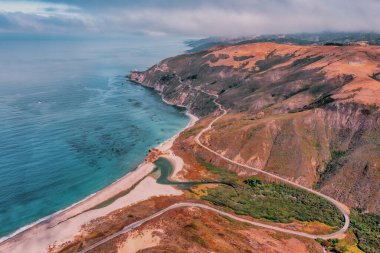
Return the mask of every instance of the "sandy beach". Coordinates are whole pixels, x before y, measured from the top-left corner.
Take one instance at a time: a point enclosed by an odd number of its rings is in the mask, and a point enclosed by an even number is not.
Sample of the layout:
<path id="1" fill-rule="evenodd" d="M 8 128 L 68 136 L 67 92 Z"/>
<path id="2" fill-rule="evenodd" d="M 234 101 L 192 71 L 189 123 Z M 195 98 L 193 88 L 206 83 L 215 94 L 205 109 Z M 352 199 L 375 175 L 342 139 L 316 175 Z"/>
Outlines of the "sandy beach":
<path id="1" fill-rule="evenodd" d="M 126 206 L 135 204 L 139 202 L 150 198 L 154 196 L 181 195 L 182 191 L 178 190 L 172 186 L 166 185 L 160 185 L 156 183 L 155 179 L 147 175 L 151 172 L 154 167 L 152 163 L 143 162 L 136 169 L 107 187 L 82 201 L 39 222 L 3 240 L 0 244 L 0 252 L 13 253 L 25 253 L 27 248 L 29 253 L 40 252 L 47 252 L 48 248 L 72 240 L 76 235 L 80 234 L 81 227 L 92 220 L 106 215 L 111 212 Z M 171 148 L 179 133 L 156 147 L 167 154 L 166 157 L 172 162 L 175 169 L 173 174 L 173 178 L 183 166 L 183 161 L 172 152 Z M 90 209 L 115 196 L 128 190 L 131 189 L 127 194 L 117 199 L 112 203 L 102 208 Z M 194 125 L 198 118 L 191 114 L 187 113 L 190 119 L 189 123 L 182 131 Z"/>
<path id="2" fill-rule="evenodd" d="M 149 247 L 153 247 L 159 245 L 160 241 L 160 237 L 156 235 L 159 234 L 163 232 L 163 230 L 157 229 L 156 230 L 152 229 L 150 230 L 134 232 L 131 232 L 126 241 L 119 247 L 118 252 L 119 253 L 134 253 L 138 251 Z"/>

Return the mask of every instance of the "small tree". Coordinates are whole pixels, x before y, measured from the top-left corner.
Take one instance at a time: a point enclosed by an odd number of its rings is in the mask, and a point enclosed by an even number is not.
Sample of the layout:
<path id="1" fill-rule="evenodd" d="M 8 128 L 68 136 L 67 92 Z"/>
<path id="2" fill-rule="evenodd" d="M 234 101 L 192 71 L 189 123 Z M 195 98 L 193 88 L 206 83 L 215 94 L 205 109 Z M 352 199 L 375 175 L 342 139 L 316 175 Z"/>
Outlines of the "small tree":
<path id="1" fill-rule="evenodd" d="M 253 188 L 255 188 L 257 186 L 262 184 L 262 183 L 259 179 L 253 178 L 249 178 L 251 179 L 247 179 L 243 181 L 246 184 Z"/>

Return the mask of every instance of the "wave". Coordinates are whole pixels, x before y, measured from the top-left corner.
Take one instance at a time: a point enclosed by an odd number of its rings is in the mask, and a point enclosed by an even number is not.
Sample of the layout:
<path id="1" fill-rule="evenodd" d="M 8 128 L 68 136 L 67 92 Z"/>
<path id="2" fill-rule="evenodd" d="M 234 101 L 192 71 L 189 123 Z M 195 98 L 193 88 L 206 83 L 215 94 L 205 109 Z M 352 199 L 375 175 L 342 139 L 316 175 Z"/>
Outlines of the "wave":
<path id="1" fill-rule="evenodd" d="M 38 220 L 34 222 L 24 226 L 18 229 L 14 232 L 6 236 L 1 237 L 0 239 L 0 243 L 2 243 L 9 239 L 16 236 L 38 224 L 48 220 L 74 207 L 75 206 L 80 204 L 86 201 L 100 192 L 111 186 L 115 184 L 131 173 L 139 168 L 143 163 L 142 161 L 138 166 L 131 170 L 126 174 L 109 185 L 102 189 L 73 204 L 67 207 L 52 214 L 39 219 Z M 193 115 L 187 111 L 186 110 L 186 115 L 189 119 L 189 121 L 187 125 L 177 133 L 156 146 L 156 148 L 159 148 L 165 145 L 165 143 L 173 141 L 174 139 L 178 137 L 181 132 L 195 124 L 193 123 L 199 119 Z M 164 100 L 165 103 L 169 104 L 168 102 Z"/>

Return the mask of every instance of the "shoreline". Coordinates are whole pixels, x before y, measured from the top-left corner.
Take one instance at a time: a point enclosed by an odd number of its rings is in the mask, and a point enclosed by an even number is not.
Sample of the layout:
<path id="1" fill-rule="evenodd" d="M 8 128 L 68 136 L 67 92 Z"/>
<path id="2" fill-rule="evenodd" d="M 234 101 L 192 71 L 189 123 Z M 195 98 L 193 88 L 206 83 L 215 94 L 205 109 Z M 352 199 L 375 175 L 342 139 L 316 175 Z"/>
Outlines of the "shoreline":
<path id="1" fill-rule="evenodd" d="M 52 235 L 49 230 L 59 227 L 61 224 L 70 223 L 70 220 L 88 211 L 92 208 L 115 196 L 120 193 L 129 189 L 135 185 L 140 183 L 154 168 L 154 164 L 144 161 L 135 168 L 122 177 L 106 187 L 71 205 L 48 216 L 42 218 L 17 230 L 9 235 L 0 238 L 0 252 L 23 252 L 18 249 L 23 243 L 30 244 L 37 246 L 32 243 L 28 243 L 27 241 L 34 238 L 37 234 L 39 235 L 45 233 L 50 240 L 49 242 L 45 242 L 48 247 L 53 246 L 58 242 L 51 239 Z M 163 152 L 168 152 L 175 157 L 171 149 L 174 142 L 181 133 L 195 124 L 200 119 L 189 112 L 188 108 L 170 103 L 163 98 L 160 93 L 163 102 L 172 106 L 176 106 L 187 109 L 185 113 L 188 116 L 189 120 L 188 124 L 176 134 L 158 145 L 156 148 Z M 79 228 L 93 219 L 104 216 L 113 211 L 105 210 L 108 208 L 101 208 L 99 214 L 89 220 L 80 224 Z M 124 205 L 126 206 L 138 203 L 139 201 Z M 77 233 L 72 233 L 69 237 L 73 238 Z M 66 242 L 64 241 L 60 241 L 57 244 Z"/>

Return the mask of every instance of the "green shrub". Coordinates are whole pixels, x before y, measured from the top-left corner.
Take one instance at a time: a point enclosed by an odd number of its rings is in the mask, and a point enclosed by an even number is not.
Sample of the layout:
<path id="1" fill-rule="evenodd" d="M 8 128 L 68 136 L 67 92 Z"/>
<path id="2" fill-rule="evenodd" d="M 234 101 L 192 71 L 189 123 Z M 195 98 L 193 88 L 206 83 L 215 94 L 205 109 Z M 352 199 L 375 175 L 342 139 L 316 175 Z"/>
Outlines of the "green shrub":
<path id="1" fill-rule="evenodd" d="M 233 172 L 226 169 L 215 166 L 213 164 L 209 163 L 202 159 L 198 157 L 197 160 L 197 162 L 203 166 L 210 172 L 219 178 L 217 179 L 224 182 L 234 182 L 239 179 L 238 178 L 237 174 Z"/>
<path id="2" fill-rule="evenodd" d="M 359 210 L 356 209 L 352 210 L 350 215 L 351 221 L 350 227 L 358 239 L 358 247 L 362 250 L 367 253 L 378 253 L 380 248 L 380 216 L 372 213 L 363 213 Z"/>
<path id="3" fill-rule="evenodd" d="M 249 178 L 251 179 L 244 180 L 243 182 L 253 188 L 254 188 L 259 185 L 261 185 L 261 181 L 259 179 L 253 178 Z"/>
<path id="4" fill-rule="evenodd" d="M 332 204 L 326 200 L 304 190 L 294 188 L 284 184 L 268 183 L 263 182 L 255 178 L 249 178 L 240 183 L 236 184 L 235 188 L 228 187 L 223 185 L 208 190 L 208 195 L 201 197 L 206 200 L 216 205 L 226 207 L 233 210 L 236 214 L 242 214 L 251 216 L 255 218 L 262 218 L 276 222 L 289 223 L 296 220 L 308 222 L 309 221 L 317 221 L 338 228 L 343 224 L 343 218 L 338 209 Z"/>

